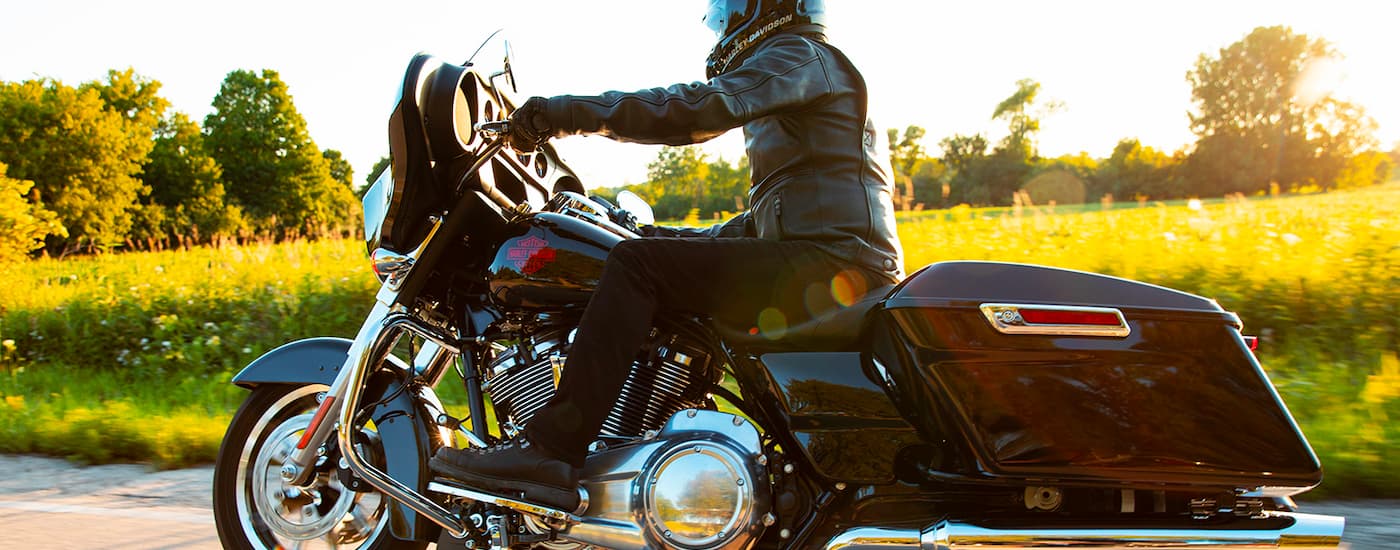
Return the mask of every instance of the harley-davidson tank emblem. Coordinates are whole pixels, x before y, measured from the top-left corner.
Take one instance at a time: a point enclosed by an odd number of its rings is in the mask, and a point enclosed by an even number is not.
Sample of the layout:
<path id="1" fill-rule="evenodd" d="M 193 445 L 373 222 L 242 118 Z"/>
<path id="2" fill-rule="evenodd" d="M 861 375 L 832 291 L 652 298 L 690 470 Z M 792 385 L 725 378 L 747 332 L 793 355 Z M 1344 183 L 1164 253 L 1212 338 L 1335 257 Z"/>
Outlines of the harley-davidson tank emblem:
<path id="1" fill-rule="evenodd" d="M 547 265 L 555 261 L 556 257 L 556 250 L 548 245 L 548 241 L 542 238 L 534 236 L 530 236 L 519 240 L 509 247 L 507 253 L 507 260 L 521 272 L 527 275 L 534 274 Z"/>

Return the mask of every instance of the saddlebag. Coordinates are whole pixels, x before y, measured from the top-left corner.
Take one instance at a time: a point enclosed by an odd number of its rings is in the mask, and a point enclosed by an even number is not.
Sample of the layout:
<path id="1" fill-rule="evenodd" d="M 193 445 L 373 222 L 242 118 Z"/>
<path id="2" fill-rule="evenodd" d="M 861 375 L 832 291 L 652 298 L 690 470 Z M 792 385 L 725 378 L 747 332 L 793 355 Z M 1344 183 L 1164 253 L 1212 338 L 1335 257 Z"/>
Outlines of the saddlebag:
<path id="1" fill-rule="evenodd" d="M 1028 265 L 982 262 L 947 262 L 932 265 L 910 277 L 891 294 L 873 320 L 874 355 L 868 367 L 884 380 L 901 409 L 935 450 L 921 469 L 950 480 L 1125 487 L 1209 487 L 1288 495 L 1318 485 L 1322 473 L 1317 459 L 1241 335 L 1239 319 L 1208 299 L 1151 285 L 1100 275 Z"/>

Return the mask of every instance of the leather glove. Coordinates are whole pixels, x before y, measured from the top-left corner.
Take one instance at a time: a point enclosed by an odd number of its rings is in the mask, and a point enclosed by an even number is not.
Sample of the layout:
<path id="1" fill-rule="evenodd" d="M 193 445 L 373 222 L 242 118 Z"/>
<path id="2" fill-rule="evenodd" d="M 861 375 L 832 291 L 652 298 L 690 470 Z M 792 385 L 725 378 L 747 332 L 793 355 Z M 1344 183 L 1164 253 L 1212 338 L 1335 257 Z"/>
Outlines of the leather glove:
<path id="1" fill-rule="evenodd" d="M 510 116 L 510 127 L 509 144 L 511 148 L 520 153 L 531 153 L 547 141 L 552 133 L 552 129 L 545 113 L 546 105 L 546 99 L 539 97 L 532 97 L 512 112 Z"/>

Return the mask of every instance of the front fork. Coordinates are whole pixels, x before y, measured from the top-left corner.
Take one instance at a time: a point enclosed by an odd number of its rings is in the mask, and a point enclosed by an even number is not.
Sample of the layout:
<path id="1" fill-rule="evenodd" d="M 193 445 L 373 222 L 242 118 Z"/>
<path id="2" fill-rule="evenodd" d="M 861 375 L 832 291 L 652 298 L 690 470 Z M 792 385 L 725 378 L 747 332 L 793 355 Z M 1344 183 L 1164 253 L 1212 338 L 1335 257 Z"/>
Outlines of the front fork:
<path id="1" fill-rule="evenodd" d="M 377 490 L 430 519 L 459 538 L 467 535 L 468 531 L 461 520 L 440 505 L 376 468 L 355 450 L 355 415 L 359 408 L 366 380 L 376 366 L 383 363 L 402 333 L 406 332 L 423 338 L 426 343 L 414 359 L 413 374 L 434 385 L 445 374 L 448 364 L 462 352 L 455 338 L 390 305 L 382 298 L 376 304 L 359 331 L 341 368 L 292 456 L 284 465 L 280 476 L 289 484 L 303 485 L 311 478 L 319 449 L 325 445 L 333 430 L 337 433 L 343 464 Z M 473 413 L 481 406 L 473 399 Z M 473 425 L 479 424 L 479 416 L 473 416 Z"/>

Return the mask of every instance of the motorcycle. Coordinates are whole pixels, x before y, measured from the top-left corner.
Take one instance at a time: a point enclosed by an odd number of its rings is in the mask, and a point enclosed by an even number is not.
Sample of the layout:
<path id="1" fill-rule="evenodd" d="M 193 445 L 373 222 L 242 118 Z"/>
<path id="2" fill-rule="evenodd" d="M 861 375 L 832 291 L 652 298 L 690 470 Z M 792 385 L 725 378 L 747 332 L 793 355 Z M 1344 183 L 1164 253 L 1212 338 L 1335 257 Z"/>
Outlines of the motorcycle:
<path id="1" fill-rule="evenodd" d="M 420 53 L 409 65 L 388 124 L 392 160 L 364 198 L 367 246 L 382 287 L 356 338 L 314 338 L 288 343 L 257 358 L 232 380 L 252 392 L 234 416 L 219 452 L 212 493 L 219 537 L 226 548 L 358 547 L 363 548 L 493 548 L 876 549 L 901 548 L 1338 547 L 1343 519 L 1297 512 L 1290 498 L 1321 483 L 1320 463 L 1251 351 L 1239 318 L 1211 300 L 1141 282 L 1041 266 L 988 262 L 939 262 L 808 323 L 768 332 L 721 326 L 703 316 L 660 315 L 581 471 L 578 510 L 549 509 L 508 494 L 488 494 L 433 475 L 427 461 L 443 445 L 487 446 L 514 438 L 554 393 L 579 320 L 611 248 L 651 221 L 645 201 L 624 195 L 617 206 L 586 196 L 584 186 L 549 144 L 527 155 L 505 148 L 514 78 L 507 55 L 501 68 L 448 63 Z M 459 381 L 465 405 L 446 407 L 436 392 Z"/>

